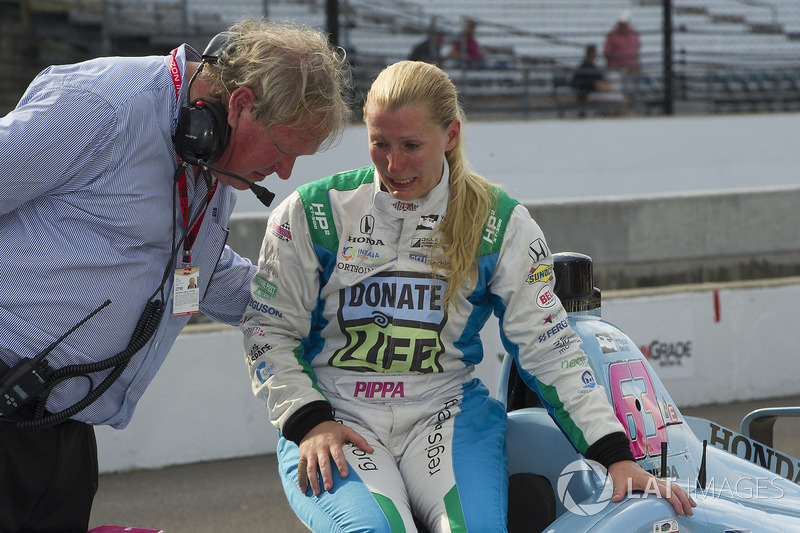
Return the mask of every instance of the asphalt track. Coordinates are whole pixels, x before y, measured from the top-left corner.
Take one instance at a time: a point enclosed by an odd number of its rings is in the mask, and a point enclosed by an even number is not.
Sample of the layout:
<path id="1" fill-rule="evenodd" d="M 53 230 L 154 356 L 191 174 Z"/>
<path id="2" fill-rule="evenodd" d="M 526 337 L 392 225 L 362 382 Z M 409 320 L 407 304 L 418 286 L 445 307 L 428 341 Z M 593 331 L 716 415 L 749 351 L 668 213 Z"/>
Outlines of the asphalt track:
<path id="1" fill-rule="evenodd" d="M 309 531 L 295 516 L 286 501 L 277 473 L 276 457 L 270 454 L 258 456 L 169 467 L 160 469 L 101 475 L 90 523 L 91 528 L 101 525 L 115 525 L 163 530 L 167 533 L 269 532 L 300 533 Z M 742 418 L 752 410 L 768 407 L 800 405 L 800 396 L 680 409 L 684 415 L 705 418 L 738 432 Z M 796 458 L 800 458 L 800 418 L 778 419 L 775 425 L 774 448 Z"/>

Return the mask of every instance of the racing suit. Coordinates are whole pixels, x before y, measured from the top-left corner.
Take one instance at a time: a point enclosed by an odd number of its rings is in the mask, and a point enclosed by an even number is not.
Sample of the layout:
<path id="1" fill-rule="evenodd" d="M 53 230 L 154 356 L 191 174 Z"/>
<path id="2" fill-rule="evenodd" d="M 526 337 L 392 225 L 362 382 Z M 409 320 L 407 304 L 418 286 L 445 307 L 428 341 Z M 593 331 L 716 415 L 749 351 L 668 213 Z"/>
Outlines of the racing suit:
<path id="1" fill-rule="evenodd" d="M 484 226 L 478 259 L 479 276 L 475 288 L 463 287 L 457 295 L 456 308 L 445 309 L 442 298 L 447 283 L 441 266 L 446 265 L 433 230 L 443 219 L 450 191 L 447 164 L 441 182 L 423 199 L 401 202 L 382 190 L 373 166 L 331 176 L 301 187 L 271 213 L 260 256 L 259 271 L 251 284 L 252 299 L 241 324 L 255 394 L 266 402 L 271 421 L 281 432 L 278 453 L 285 493 L 296 513 L 314 531 L 415 531 L 412 513 L 433 531 L 505 531 L 507 506 L 506 413 L 472 372 L 483 356 L 479 332 L 492 311 L 499 317 L 504 348 L 515 360 L 523 378 L 540 396 L 576 449 L 605 464 L 630 455 L 629 444 L 600 385 L 596 383 L 588 366 L 563 364 L 582 356 L 578 338 L 568 326 L 565 311 L 553 293 L 553 260 L 538 226 L 524 207 L 500 191 Z M 300 493 L 297 483 L 298 444 L 309 430 L 324 420 L 337 420 L 360 432 L 376 451 L 370 455 L 350 444 L 344 445 L 350 472 L 345 480 L 334 471 L 334 490 L 318 495 Z"/>

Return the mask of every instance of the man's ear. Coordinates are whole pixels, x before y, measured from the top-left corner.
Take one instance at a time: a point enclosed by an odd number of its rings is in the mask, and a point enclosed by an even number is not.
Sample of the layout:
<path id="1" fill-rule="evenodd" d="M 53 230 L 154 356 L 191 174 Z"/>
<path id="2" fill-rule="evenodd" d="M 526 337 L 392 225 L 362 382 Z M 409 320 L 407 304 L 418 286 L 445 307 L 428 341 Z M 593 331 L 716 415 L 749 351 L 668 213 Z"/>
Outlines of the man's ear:
<path id="1" fill-rule="evenodd" d="M 236 127 L 243 113 L 250 114 L 252 110 L 255 98 L 254 92 L 249 87 L 239 87 L 231 93 L 228 103 L 228 122 L 231 127 Z"/>

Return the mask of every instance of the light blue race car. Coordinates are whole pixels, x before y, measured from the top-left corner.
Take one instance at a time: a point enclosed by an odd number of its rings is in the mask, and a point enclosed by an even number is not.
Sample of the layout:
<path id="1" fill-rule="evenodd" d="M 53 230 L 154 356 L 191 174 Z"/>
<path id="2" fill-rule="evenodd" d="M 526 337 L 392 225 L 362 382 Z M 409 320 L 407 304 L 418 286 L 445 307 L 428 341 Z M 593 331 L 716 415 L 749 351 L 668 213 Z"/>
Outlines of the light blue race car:
<path id="1" fill-rule="evenodd" d="M 603 467 L 579 456 L 532 392 L 522 381 L 510 356 L 504 359 L 497 395 L 507 408 L 509 420 L 507 439 L 510 478 L 508 531 L 567 533 L 583 532 L 600 533 L 800 533 L 800 461 L 771 448 L 771 424 L 776 416 L 800 416 L 800 407 L 756 411 L 744 418 L 741 434 L 704 419 L 683 416 L 655 372 L 634 342 L 615 326 L 601 319 L 600 291 L 593 287 L 591 258 L 573 252 L 554 254 L 555 290 L 569 314 L 569 323 L 581 339 L 592 371 L 586 375 L 604 387 L 619 419 L 627 431 L 635 458 L 643 468 L 684 488 L 698 502 L 693 516 L 678 516 L 670 504 L 649 491 L 631 494 L 620 503 L 611 503 L 612 487 Z"/>

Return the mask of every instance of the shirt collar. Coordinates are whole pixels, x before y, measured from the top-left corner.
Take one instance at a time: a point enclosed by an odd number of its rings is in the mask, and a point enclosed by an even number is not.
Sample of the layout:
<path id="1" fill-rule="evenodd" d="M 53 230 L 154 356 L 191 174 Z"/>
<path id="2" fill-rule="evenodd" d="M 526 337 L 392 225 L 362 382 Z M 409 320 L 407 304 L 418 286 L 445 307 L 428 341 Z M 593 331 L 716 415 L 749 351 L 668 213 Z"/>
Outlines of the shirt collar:
<path id="1" fill-rule="evenodd" d="M 374 170 L 374 186 L 373 209 L 392 218 L 413 218 L 425 214 L 443 211 L 449 198 L 449 167 L 445 158 L 443 162 L 443 172 L 441 181 L 425 197 L 407 201 L 398 200 L 389 193 L 381 189 L 380 177 L 377 169 Z"/>

